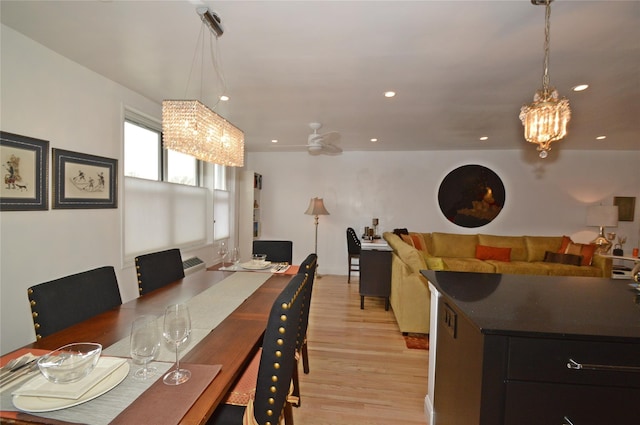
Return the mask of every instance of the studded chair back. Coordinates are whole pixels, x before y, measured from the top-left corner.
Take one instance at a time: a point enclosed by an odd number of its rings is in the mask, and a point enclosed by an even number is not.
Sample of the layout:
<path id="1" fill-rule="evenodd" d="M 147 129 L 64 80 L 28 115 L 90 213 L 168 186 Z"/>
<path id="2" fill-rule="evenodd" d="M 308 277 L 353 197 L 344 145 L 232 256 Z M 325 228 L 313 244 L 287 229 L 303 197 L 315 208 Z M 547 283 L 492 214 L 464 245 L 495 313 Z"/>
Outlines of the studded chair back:
<path id="1" fill-rule="evenodd" d="M 67 276 L 33 286 L 27 290 L 37 340 L 118 306 L 122 303 L 121 296 L 114 268 L 110 266 L 105 266 L 99 268 Z"/>
<path id="2" fill-rule="evenodd" d="M 135 258 L 136 272 L 139 291 L 140 295 L 144 295 L 152 291 L 184 277 L 185 275 L 181 255 L 179 249 L 171 249 L 142 255 Z"/>
<path id="3" fill-rule="evenodd" d="M 292 241 L 276 240 L 254 240 L 252 248 L 254 254 L 266 254 L 267 256 L 266 260 L 271 262 L 292 264 L 293 246 Z"/>
<path id="4" fill-rule="evenodd" d="M 359 272 L 359 260 L 361 249 L 361 243 L 354 229 L 350 227 L 346 230 L 347 243 L 348 251 L 348 283 L 350 283 L 351 273 L 352 271 Z"/>

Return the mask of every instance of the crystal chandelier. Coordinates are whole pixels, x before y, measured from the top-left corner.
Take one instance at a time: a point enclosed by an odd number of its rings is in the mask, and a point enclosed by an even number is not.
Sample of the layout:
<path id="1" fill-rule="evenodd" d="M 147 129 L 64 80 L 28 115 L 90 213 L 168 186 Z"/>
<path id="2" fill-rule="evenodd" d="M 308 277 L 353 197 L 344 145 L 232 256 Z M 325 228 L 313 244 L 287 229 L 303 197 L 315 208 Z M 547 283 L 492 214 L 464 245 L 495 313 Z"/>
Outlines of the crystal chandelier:
<path id="1" fill-rule="evenodd" d="M 533 103 L 523 106 L 519 115 L 524 127 L 524 137 L 528 142 L 537 144 L 540 158 L 546 158 L 552 142 L 561 140 L 567 133 L 567 125 L 571 117 L 571 113 L 568 99 L 560 97 L 555 87 L 550 87 L 548 71 L 549 65 L 550 19 L 550 4 L 552 0 L 530 0 L 535 5 L 545 5 L 545 22 L 544 61 L 543 88 L 535 92 Z"/>
<path id="2" fill-rule="evenodd" d="M 244 165 L 244 133 L 238 128 L 197 100 L 163 100 L 162 105 L 162 119 L 163 141 L 164 148 L 190 155 L 200 160 L 221 165 L 240 167 Z M 219 17 L 205 8 L 198 8 L 197 12 L 201 17 L 203 25 L 207 25 L 212 33 L 218 37 L 223 34 Z"/>

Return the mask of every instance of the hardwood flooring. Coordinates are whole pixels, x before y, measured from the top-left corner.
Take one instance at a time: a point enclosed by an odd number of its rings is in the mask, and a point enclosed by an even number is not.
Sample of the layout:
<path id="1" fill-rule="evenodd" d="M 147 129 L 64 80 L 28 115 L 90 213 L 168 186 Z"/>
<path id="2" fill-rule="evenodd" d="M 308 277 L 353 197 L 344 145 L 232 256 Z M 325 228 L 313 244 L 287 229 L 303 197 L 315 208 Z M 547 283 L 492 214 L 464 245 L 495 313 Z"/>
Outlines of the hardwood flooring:
<path id="1" fill-rule="evenodd" d="M 365 297 L 364 311 L 360 309 L 360 298 L 358 292 L 358 277 L 352 277 L 351 284 L 347 284 L 347 276 L 324 275 L 314 283 L 309 321 L 308 338 L 310 373 L 305 375 L 300 367 L 301 407 L 293 409 L 295 425 L 387 425 L 392 424 L 415 425 L 425 425 L 424 400 L 427 390 L 428 350 L 407 349 L 391 309 L 385 312 L 383 298 Z"/>

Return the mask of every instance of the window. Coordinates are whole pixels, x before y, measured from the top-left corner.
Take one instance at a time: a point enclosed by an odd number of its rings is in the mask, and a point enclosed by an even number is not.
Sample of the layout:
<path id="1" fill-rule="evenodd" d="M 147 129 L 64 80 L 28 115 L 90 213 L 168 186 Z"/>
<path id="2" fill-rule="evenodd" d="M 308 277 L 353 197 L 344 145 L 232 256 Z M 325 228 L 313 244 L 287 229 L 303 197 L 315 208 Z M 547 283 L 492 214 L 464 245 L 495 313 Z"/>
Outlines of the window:
<path id="1" fill-rule="evenodd" d="M 192 186 L 199 186 L 199 170 L 200 164 L 198 160 L 191 156 L 162 148 L 162 136 L 160 128 L 160 124 L 134 113 L 128 111 L 124 126 L 124 175 L 127 176 L 159 181 L 164 181 Z"/>

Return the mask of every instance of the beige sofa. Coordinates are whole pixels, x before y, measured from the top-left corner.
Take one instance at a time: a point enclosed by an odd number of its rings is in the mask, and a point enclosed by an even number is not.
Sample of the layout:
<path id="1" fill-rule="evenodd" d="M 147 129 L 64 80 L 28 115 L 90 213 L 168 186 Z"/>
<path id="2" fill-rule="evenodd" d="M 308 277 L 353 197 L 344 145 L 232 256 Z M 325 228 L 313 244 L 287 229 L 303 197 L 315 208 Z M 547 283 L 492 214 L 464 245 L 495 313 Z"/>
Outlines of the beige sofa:
<path id="1" fill-rule="evenodd" d="M 419 272 L 425 269 L 493 273 L 568 276 L 602 277 L 611 275 L 612 260 L 595 254 L 589 259 L 589 245 L 573 244 L 567 236 L 502 236 L 478 234 L 467 235 L 443 233 L 411 233 L 400 236 L 390 232 L 384 232 L 383 237 L 392 249 L 392 277 L 390 302 L 401 331 L 405 333 L 429 333 L 430 309 L 430 294 L 426 280 Z M 565 264 L 551 261 L 570 261 L 579 261 L 581 265 Z M 578 259 L 570 254 L 575 254 L 582 248 L 585 254 Z M 504 258 L 491 259 L 496 256 Z"/>

